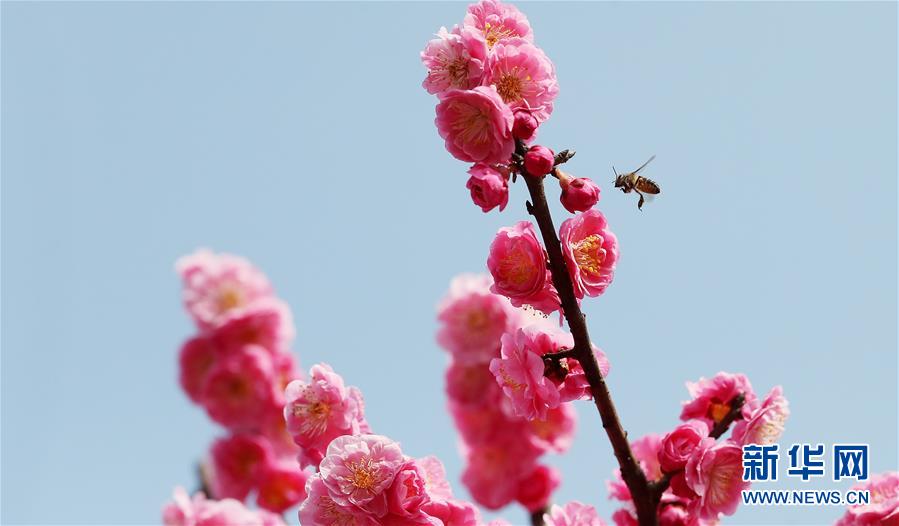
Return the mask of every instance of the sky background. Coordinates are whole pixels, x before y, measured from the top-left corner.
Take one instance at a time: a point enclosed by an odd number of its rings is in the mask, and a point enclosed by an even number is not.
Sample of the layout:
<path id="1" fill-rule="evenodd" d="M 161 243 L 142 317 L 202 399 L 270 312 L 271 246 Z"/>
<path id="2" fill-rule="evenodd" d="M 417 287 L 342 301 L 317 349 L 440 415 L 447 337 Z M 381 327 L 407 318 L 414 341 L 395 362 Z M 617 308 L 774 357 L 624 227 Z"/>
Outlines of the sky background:
<path id="1" fill-rule="evenodd" d="M 443 374 L 448 357 L 435 345 L 435 306 L 455 273 L 484 270 L 487 248 L 497 228 L 525 218 L 523 185 L 516 185 L 506 212 L 482 214 L 464 190 L 467 166 L 446 153 L 433 125 L 435 99 L 419 87 L 424 73 L 417 56 L 432 32 L 462 20 L 464 3 L 2 3 L 2 523 L 153 524 L 175 485 L 195 486 L 193 465 L 219 431 L 176 385 L 176 349 L 194 331 L 182 309 L 173 261 L 200 246 L 241 254 L 258 263 L 293 309 L 299 331 L 295 350 L 305 368 L 324 360 L 364 392 L 373 429 L 399 440 L 409 455 L 439 454 L 458 494 L 465 496 L 454 428 L 444 409 Z M 609 386 L 631 437 L 674 427 L 687 381 L 723 370 L 746 373 L 760 394 L 781 383 L 793 410 L 782 442 L 868 442 L 873 473 L 897 468 L 897 157 L 896 4 L 802 3 L 523 3 L 541 45 L 556 63 L 562 93 L 539 139 L 550 147 L 577 149 L 569 171 L 598 180 L 604 191 L 600 206 L 620 240 L 621 256 L 614 283 L 603 297 L 584 302 L 592 334 L 614 364 Z M 592 502 L 607 519 L 613 510 L 604 485 L 615 464 L 593 406 L 582 401 L 577 441 L 567 455 L 548 459 L 565 474 L 557 499 Z M 840 508 L 742 508 L 728 524 L 816 524 L 833 522 Z M 611 167 L 635 168 L 653 153 L 658 157 L 645 174 L 661 184 L 662 196 L 639 213 L 634 196 L 613 191 Z M 825 480 L 806 484 L 784 477 L 756 488 L 848 488 Z M 501 515 L 520 524 L 522 511 L 510 507 Z M 557 225 L 565 217 L 552 190 Z"/>

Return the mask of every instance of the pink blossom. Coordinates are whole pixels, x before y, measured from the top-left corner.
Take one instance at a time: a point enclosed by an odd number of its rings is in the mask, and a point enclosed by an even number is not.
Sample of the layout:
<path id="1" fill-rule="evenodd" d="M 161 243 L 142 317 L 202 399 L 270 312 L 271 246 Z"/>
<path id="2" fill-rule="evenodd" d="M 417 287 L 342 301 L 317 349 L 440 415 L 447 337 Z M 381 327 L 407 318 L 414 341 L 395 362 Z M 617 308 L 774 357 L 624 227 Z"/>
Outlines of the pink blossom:
<path id="1" fill-rule="evenodd" d="M 466 467 L 461 478 L 476 502 L 490 509 L 498 509 L 512 501 L 517 497 L 519 481 L 532 471 L 540 452 L 518 436 L 504 432 L 505 436 L 498 435 L 491 441 L 472 448 L 466 452 Z"/>
<path id="2" fill-rule="evenodd" d="M 390 513 L 404 517 L 417 517 L 422 514 L 421 507 L 430 500 L 426 487 L 426 476 L 415 460 L 408 460 L 399 469 L 391 485 L 387 490 L 387 500 Z"/>
<path id="3" fill-rule="evenodd" d="M 491 292 L 492 277 L 485 275 L 464 274 L 456 277 L 452 280 L 447 297 L 443 299 L 438 307 L 438 321 L 442 324 L 437 334 L 437 339 L 441 346 L 452 353 L 455 360 L 465 363 L 486 363 L 499 354 L 500 340 L 503 334 L 512 327 L 513 308 L 507 299 Z"/>
<path id="4" fill-rule="evenodd" d="M 415 461 L 423 477 L 426 491 L 430 500 L 447 500 L 453 498 L 452 490 L 448 481 L 447 481 L 444 467 L 442 463 L 437 457 L 432 456 L 428 456 L 415 460 Z"/>
<path id="5" fill-rule="evenodd" d="M 294 328 L 290 308 L 283 302 L 274 298 L 263 298 L 221 317 L 219 326 L 211 332 L 211 337 L 215 344 L 225 352 L 249 344 L 259 345 L 273 353 L 277 353 L 286 350 L 294 336 Z"/>
<path id="6" fill-rule="evenodd" d="M 781 386 L 776 386 L 768 394 L 759 407 L 743 412 L 745 419 L 740 421 L 736 424 L 732 435 L 734 440 L 740 444 L 771 444 L 777 441 L 783 432 L 786 420 L 790 413 L 787 400 L 783 395 Z"/>
<path id="7" fill-rule="evenodd" d="M 254 345 L 247 345 L 235 353 L 224 358 L 217 363 L 207 379 L 202 395 L 203 403 L 211 419 L 232 430 L 248 430 L 258 428 L 261 424 L 261 416 L 265 408 L 273 405 L 277 395 L 274 384 L 275 376 L 274 366 L 269 352 L 262 348 Z"/>
<path id="8" fill-rule="evenodd" d="M 572 178 L 563 173 L 563 177 L 560 177 L 560 184 L 562 188 L 560 200 L 566 210 L 572 213 L 584 212 L 592 208 L 599 201 L 600 195 L 600 187 L 589 178 Z"/>
<path id="9" fill-rule="evenodd" d="M 659 511 L 658 518 L 659 526 L 687 526 L 691 524 L 691 518 L 688 511 L 685 507 L 676 505 L 669 505 L 667 506 L 662 506 Z"/>
<path id="10" fill-rule="evenodd" d="M 561 477 L 559 472 L 553 468 L 543 465 L 538 465 L 531 473 L 523 478 L 520 482 L 516 499 L 527 511 L 532 513 L 545 508 L 549 502 L 553 492 L 557 489 L 561 482 Z"/>
<path id="11" fill-rule="evenodd" d="M 710 429 L 707 423 L 702 420 L 694 419 L 681 424 L 663 438 L 659 455 L 659 460 L 662 471 L 667 472 L 672 472 L 683 468 L 693 451 L 702 439 L 708 437 Z"/>
<path id="12" fill-rule="evenodd" d="M 592 399 L 592 391 L 583 368 L 578 360 L 571 358 L 565 358 L 561 360 L 567 364 L 569 371 L 560 387 L 561 401 L 566 402 L 576 400 L 588 400 Z M 610 372 L 610 363 L 603 351 L 594 345 L 593 351 L 601 373 L 604 377 L 608 376 Z M 573 339 L 569 333 L 561 336 L 559 341 L 565 348 L 572 348 L 574 345 Z"/>
<path id="13" fill-rule="evenodd" d="M 508 162 L 514 148 L 514 140 L 511 134 L 511 130 L 514 120 L 512 112 L 493 87 L 479 86 L 469 90 L 450 90 L 445 93 L 436 108 L 436 117 L 435 121 L 439 134 L 445 141 L 446 149 L 456 158 L 465 162 L 495 164 Z"/>
<path id="14" fill-rule="evenodd" d="M 497 404 L 502 396 L 501 390 L 497 388 L 497 382 L 487 363 L 477 363 L 469 365 L 453 362 L 447 370 L 446 375 L 446 390 L 448 397 L 459 404 L 472 405 Z"/>
<path id="15" fill-rule="evenodd" d="M 209 375 L 218 359 L 218 351 L 210 339 L 205 336 L 197 336 L 184 343 L 179 354 L 179 383 L 190 399 L 196 403 L 202 403 L 202 394 Z"/>
<path id="16" fill-rule="evenodd" d="M 486 213 L 497 207 L 502 211 L 508 203 L 509 191 L 507 177 L 490 165 L 479 163 L 471 167 L 468 172 L 471 176 L 465 186 L 470 190 L 472 201 Z"/>
<path id="17" fill-rule="evenodd" d="M 544 364 L 541 356 L 546 353 L 558 351 L 560 347 L 550 334 L 526 328 L 503 336 L 502 341 L 501 358 L 491 360 L 490 369 L 496 380 L 512 403 L 516 415 L 529 419 L 547 419 L 547 410 L 557 407 L 560 402 L 559 389 L 550 379 L 544 376 Z"/>
<path id="18" fill-rule="evenodd" d="M 494 442 L 507 433 L 514 433 L 518 436 L 523 433 L 528 432 L 524 419 L 517 417 L 511 417 L 500 407 L 485 405 L 478 406 L 462 405 L 450 399 L 449 408 L 457 428 L 464 442 L 470 445 L 476 445 Z M 500 388 L 494 384 L 498 390 Z"/>
<path id="19" fill-rule="evenodd" d="M 323 457 L 328 444 L 339 436 L 361 433 L 364 416 L 361 395 L 356 388 L 345 386 L 342 378 L 327 364 L 318 364 L 311 368 L 308 381 L 296 380 L 287 385 L 285 392 L 287 402 L 283 411 L 288 430 L 293 437 L 296 444 L 303 448 L 303 466 L 317 464 Z"/>
<path id="20" fill-rule="evenodd" d="M 513 111 L 514 123 L 513 121 L 512 133 L 515 138 L 525 142 L 529 142 L 535 138 L 540 123 L 530 109 L 520 108 Z"/>
<path id="21" fill-rule="evenodd" d="M 622 508 L 613 513 L 611 517 L 613 522 L 616 526 L 638 526 L 638 522 L 633 512 L 628 509 Z"/>
<path id="22" fill-rule="evenodd" d="M 834 526 L 872 526 L 876 525 L 889 526 L 899 526 L 899 473 L 893 472 L 889 472 L 881 474 L 874 475 L 867 481 L 857 485 L 851 489 L 859 491 L 868 490 L 870 499 L 869 504 L 855 505 L 849 506 L 845 514 L 836 522 Z"/>
<path id="23" fill-rule="evenodd" d="M 442 521 L 444 526 L 477 526 L 480 520 L 478 510 L 471 504 L 467 502 L 451 499 L 446 500 L 431 501 L 423 507 L 423 511 L 430 516 Z"/>
<path id="24" fill-rule="evenodd" d="M 609 229 L 602 213 L 593 208 L 563 222 L 560 231 L 560 239 L 563 251 L 576 294 L 580 298 L 586 295 L 592 297 L 601 295 L 612 281 L 618 256 L 617 238 Z"/>
<path id="25" fill-rule="evenodd" d="M 272 459 L 272 451 L 266 440 L 258 435 L 242 434 L 237 434 L 224 438 L 218 438 L 211 447 L 210 453 L 212 470 L 211 485 L 215 496 L 219 498 L 233 498 L 242 501 L 258 483 L 261 469 Z"/>
<path id="26" fill-rule="evenodd" d="M 541 145 L 534 145 L 528 149 L 524 156 L 524 166 L 528 174 L 535 177 L 541 177 L 551 172 L 554 165 L 555 153 L 550 149 Z"/>
<path id="27" fill-rule="evenodd" d="M 559 296 L 552 284 L 551 276 L 547 267 L 545 251 L 537 238 L 532 223 L 522 220 L 511 227 L 500 228 L 491 244 L 487 264 L 495 282 L 491 287 L 492 292 L 508 297 L 513 305 L 519 307 L 527 305 L 548 315 L 560 309 Z"/>
<path id="28" fill-rule="evenodd" d="M 355 526 L 380 526 L 379 521 L 369 513 L 355 506 L 338 504 L 332 497 L 329 489 L 324 483 L 320 474 L 315 474 L 308 479 L 306 489 L 308 496 L 302 503 L 299 509 L 299 521 L 304 526 L 332 526 L 336 525 Z"/>
<path id="29" fill-rule="evenodd" d="M 747 377 L 741 374 L 735 374 L 720 372 L 711 379 L 700 378 L 698 382 L 687 382 L 687 388 L 692 400 L 684 402 L 680 419 L 685 420 L 696 418 L 703 419 L 712 427 L 723 419 L 731 410 L 731 403 L 737 395 L 743 394 L 745 398 L 744 406 L 752 407 L 757 403 L 756 396 Z"/>
<path id="30" fill-rule="evenodd" d="M 456 27 L 451 32 L 442 27 L 434 39 L 430 40 L 421 54 L 421 60 L 429 72 L 422 85 L 430 94 L 440 95 L 451 89 L 470 89 L 480 85 L 483 76 L 486 59 L 486 49 L 483 43 L 471 29 Z"/>
<path id="31" fill-rule="evenodd" d="M 482 0 L 477 3 L 469 6 L 463 25 L 468 28 L 475 29 L 488 48 L 492 48 L 498 43 L 511 39 L 520 38 L 529 42 L 533 41 L 533 34 L 527 19 L 514 5 L 505 4 L 498 0 Z"/>
<path id="32" fill-rule="evenodd" d="M 659 459 L 659 453 L 661 449 L 662 437 L 656 434 L 648 434 L 630 443 L 631 449 L 634 456 L 649 481 L 658 480 L 662 475 Z M 613 479 L 607 482 L 607 486 L 609 493 L 609 498 L 622 501 L 631 501 L 632 497 L 629 490 L 621 477 L 620 470 L 616 469 L 613 474 Z"/>
<path id="33" fill-rule="evenodd" d="M 283 526 L 284 522 L 280 517 L 264 510 L 253 511 L 247 508 L 239 501 L 233 499 L 213 500 L 208 500 L 203 493 L 198 493 L 191 499 L 183 488 L 179 487 L 174 490 L 174 502 L 167 504 L 162 510 L 162 521 L 165 526 Z"/>
<path id="34" fill-rule="evenodd" d="M 546 450 L 561 453 L 569 449 L 573 441 L 577 418 L 577 412 L 571 404 L 561 404 L 556 408 L 547 410 L 547 415 L 545 419 L 536 419 L 528 421 L 528 437 L 533 445 L 541 450 Z"/>
<path id="35" fill-rule="evenodd" d="M 400 447 L 387 437 L 376 435 L 365 435 L 353 436 L 345 435 L 335 439 L 329 444 L 326 454 L 319 467 L 320 473 L 334 500 L 343 505 L 356 505 L 379 517 L 384 516 L 388 510 L 387 500 L 385 490 L 390 486 L 399 470 L 405 461 Z"/>
<path id="36" fill-rule="evenodd" d="M 592 506 L 586 505 L 576 501 L 568 502 L 564 507 L 557 505 L 553 505 L 548 513 L 544 514 L 544 521 L 547 526 L 606 526 Z"/>
<path id="37" fill-rule="evenodd" d="M 294 460 L 289 461 L 269 462 L 260 470 L 257 499 L 257 503 L 260 507 L 274 512 L 281 513 L 305 500 L 307 496 L 305 486 L 310 474 L 300 469 Z"/>
<path id="38" fill-rule="evenodd" d="M 183 298 L 186 309 L 201 329 L 213 328 L 219 324 L 224 316 L 261 298 L 271 296 L 273 292 L 266 276 L 245 259 L 228 254 L 215 254 L 202 248 L 193 254 L 180 258 L 176 264 L 176 269 L 183 281 Z"/>
<path id="39" fill-rule="evenodd" d="M 542 50 L 530 43 L 520 40 L 510 40 L 494 46 L 488 62 L 485 83 L 495 87 L 502 100 L 514 110 L 520 108 L 528 109 L 539 122 L 545 122 L 552 113 L 554 100 L 558 94 L 559 89 L 553 64 Z M 539 176 L 550 172 L 530 172 L 533 176 Z"/>
<path id="40" fill-rule="evenodd" d="M 695 515 L 702 519 L 716 519 L 721 514 L 730 515 L 734 513 L 739 504 L 742 490 L 748 487 L 749 483 L 742 480 L 742 448 L 730 440 L 715 444 L 715 438 L 704 438 L 694 450 L 685 468 L 686 484 L 699 496 L 691 506 Z"/>

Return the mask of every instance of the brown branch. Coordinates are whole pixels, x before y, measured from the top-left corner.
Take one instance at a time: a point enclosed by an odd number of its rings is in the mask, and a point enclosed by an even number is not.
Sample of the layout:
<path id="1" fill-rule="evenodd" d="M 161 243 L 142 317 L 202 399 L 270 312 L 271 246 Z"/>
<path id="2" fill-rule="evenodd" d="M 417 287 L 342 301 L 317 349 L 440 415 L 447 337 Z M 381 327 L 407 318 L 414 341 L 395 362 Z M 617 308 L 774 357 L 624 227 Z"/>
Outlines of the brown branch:
<path id="1" fill-rule="evenodd" d="M 576 358 L 581 365 L 590 386 L 592 395 L 620 468 L 622 477 L 633 498 L 640 526 L 657 525 L 657 509 L 658 501 L 644 473 L 635 459 L 606 384 L 594 354 L 584 316 L 579 307 L 545 195 L 542 177 L 536 177 L 527 173 L 523 166 L 518 167 L 527 185 L 531 199 L 528 209 L 535 219 L 541 232 L 548 257 L 554 285 L 560 297 L 562 309 L 575 342 Z M 526 150 L 524 143 L 518 141 L 516 153 L 523 156 Z"/>
<path id="2" fill-rule="evenodd" d="M 544 514 L 548 512 L 548 507 L 536 511 L 531 513 L 530 516 L 531 526 L 545 526 L 544 518 Z"/>

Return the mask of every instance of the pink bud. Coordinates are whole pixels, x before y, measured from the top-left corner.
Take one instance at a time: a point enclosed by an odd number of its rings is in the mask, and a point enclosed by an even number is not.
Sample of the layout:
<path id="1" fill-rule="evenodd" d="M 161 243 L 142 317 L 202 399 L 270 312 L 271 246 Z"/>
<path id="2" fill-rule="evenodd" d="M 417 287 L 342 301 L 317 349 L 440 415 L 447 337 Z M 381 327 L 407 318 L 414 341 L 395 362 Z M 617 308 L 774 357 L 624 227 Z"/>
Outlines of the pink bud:
<path id="1" fill-rule="evenodd" d="M 467 172 L 471 175 L 465 187 L 470 190 L 472 201 L 486 213 L 498 206 L 501 212 L 505 207 L 509 196 L 507 177 L 494 167 L 481 163 L 477 163 Z"/>
<path id="2" fill-rule="evenodd" d="M 512 130 L 512 135 L 517 139 L 527 142 L 533 139 L 539 126 L 539 122 L 535 116 L 530 111 L 523 109 L 519 109 L 514 112 L 514 122 Z"/>
<path id="3" fill-rule="evenodd" d="M 709 426 L 702 420 L 694 419 L 681 424 L 663 438 L 658 456 L 661 468 L 665 472 L 677 471 L 685 466 L 690 456 L 701 440 L 709 435 Z"/>
<path id="4" fill-rule="evenodd" d="M 544 176 L 552 171 L 554 164 L 554 152 L 545 146 L 535 145 L 530 148 L 526 153 L 524 157 L 524 164 L 525 168 L 529 174 L 536 177 L 540 177 Z"/>
<path id="5" fill-rule="evenodd" d="M 520 481 L 516 500 L 526 508 L 530 513 L 545 508 L 548 504 L 553 492 L 559 485 L 561 481 L 559 473 L 551 467 L 542 465 L 538 465 L 531 474 Z"/>
<path id="6" fill-rule="evenodd" d="M 583 212 L 588 210 L 594 206 L 598 201 L 600 197 L 600 188 L 589 178 L 563 178 L 560 178 L 560 184 L 562 188 L 560 199 L 565 209 L 572 213 Z"/>

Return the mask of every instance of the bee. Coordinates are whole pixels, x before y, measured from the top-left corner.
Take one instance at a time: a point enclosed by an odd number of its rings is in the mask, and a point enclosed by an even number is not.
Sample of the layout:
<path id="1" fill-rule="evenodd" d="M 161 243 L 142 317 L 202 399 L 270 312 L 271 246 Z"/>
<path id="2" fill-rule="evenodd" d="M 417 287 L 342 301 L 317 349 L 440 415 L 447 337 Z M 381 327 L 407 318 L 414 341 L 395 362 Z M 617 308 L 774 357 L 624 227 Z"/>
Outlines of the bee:
<path id="1" fill-rule="evenodd" d="M 616 176 L 615 183 L 615 187 L 621 189 L 623 193 L 629 193 L 634 190 L 640 197 L 638 203 L 638 209 L 642 210 L 642 206 L 645 201 L 644 193 L 652 196 L 660 193 L 660 188 L 657 183 L 645 177 L 636 175 L 655 158 L 655 154 L 637 169 L 629 173 L 625 173 L 619 175 L 613 165 L 613 171 Z"/>

